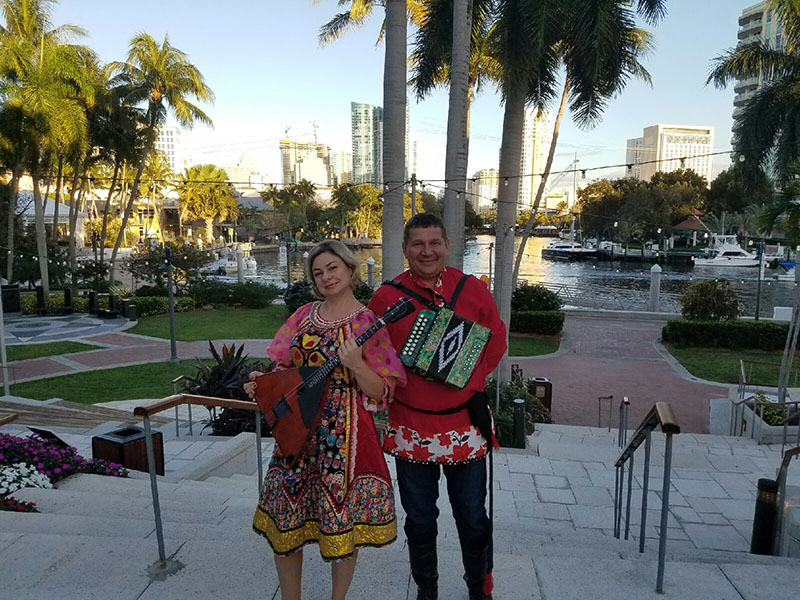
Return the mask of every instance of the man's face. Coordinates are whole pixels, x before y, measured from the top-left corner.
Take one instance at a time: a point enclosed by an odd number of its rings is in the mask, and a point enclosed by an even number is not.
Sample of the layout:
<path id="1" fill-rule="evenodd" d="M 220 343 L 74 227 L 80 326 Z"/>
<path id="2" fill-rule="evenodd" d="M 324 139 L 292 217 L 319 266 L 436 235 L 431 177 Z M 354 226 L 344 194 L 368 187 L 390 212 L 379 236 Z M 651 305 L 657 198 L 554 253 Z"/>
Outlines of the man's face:
<path id="1" fill-rule="evenodd" d="M 445 240 L 440 227 L 414 228 L 409 231 L 408 241 L 403 243 L 402 248 L 412 274 L 424 280 L 434 280 L 439 276 L 445 265 L 445 260 L 449 250 L 449 242 Z"/>

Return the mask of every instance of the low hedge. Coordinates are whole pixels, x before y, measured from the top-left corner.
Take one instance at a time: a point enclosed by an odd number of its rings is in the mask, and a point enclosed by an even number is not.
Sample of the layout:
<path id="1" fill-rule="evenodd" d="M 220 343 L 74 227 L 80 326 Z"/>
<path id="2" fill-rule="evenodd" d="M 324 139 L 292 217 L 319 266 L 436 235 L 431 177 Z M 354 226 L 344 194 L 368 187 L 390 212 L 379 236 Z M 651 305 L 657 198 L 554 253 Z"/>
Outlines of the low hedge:
<path id="1" fill-rule="evenodd" d="M 510 331 L 517 333 L 521 333 L 547 335 L 557 335 L 562 331 L 565 317 L 565 312 L 556 310 L 548 311 L 517 311 L 511 313 L 511 318 Z"/>
<path id="2" fill-rule="evenodd" d="M 37 304 L 36 294 L 22 294 L 20 297 L 21 313 L 24 315 L 32 315 L 36 314 Z M 49 294 L 46 303 L 48 313 L 55 313 L 59 314 L 63 311 L 64 305 L 64 296 L 63 292 Z M 73 312 L 82 313 L 88 312 L 88 297 L 84 296 L 73 296 Z M 108 308 L 108 297 L 99 297 L 99 306 L 102 308 Z"/>
<path id="3" fill-rule="evenodd" d="M 135 299 L 136 310 L 137 317 L 145 317 L 168 313 L 169 311 L 169 305 L 168 298 L 155 297 L 140 297 Z M 187 296 L 175 297 L 175 312 L 189 312 L 195 309 L 195 302 L 193 298 Z"/>
<path id="4" fill-rule="evenodd" d="M 229 285 L 213 280 L 201 279 L 192 282 L 189 288 L 189 294 L 195 299 L 197 304 L 201 306 L 212 305 L 243 306 L 247 308 L 263 308 L 271 305 L 281 292 L 276 286 L 270 284 L 266 285 L 251 281 Z"/>
<path id="5" fill-rule="evenodd" d="M 675 320 L 668 321 L 662 332 L 662 340 L 677 346 L 700 347 L 713 347 L 737 349 L 780 350 L 784 349 L 788 328 L 788 323 L 779 323 L 764 321 L 744 321 L 740 320 L 718 321 Z"/>

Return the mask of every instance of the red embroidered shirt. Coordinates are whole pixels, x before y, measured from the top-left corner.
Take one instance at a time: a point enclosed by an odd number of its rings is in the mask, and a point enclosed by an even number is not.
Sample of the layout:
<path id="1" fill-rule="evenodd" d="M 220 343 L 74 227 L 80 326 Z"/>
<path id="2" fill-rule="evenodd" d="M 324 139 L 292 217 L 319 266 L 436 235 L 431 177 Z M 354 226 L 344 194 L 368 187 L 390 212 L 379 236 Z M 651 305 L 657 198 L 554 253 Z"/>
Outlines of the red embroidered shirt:
<path id="1" fill-rule="evenodd" d="M 500 318 L 495 302 L 486 285 L 475 277 L 468 277 L 454 307 L 456 313 L 490 328 L 492 336 L 467 386 L 460 390 L 444 384 L 428 380 L 410 371 L 406 385 L 395 389 L 395 398 L 400 401 L 391 403 L 389 409 L 387 434 L 384 440 L 384 451 L 400 459 L 418 462 L 453 463 L 466 462 L 480 458 L 487 453 L 486 441 L 471 423 L 466 409 L 448 415 L 432 415 L 413 410 L 414 407 L 434 411 L 447 410 L 464 404 L 475 393 L 484 389 L 486 377 L 495 369 L 507 347 L 505 326 Z M 449 266 L 444 270 L 433 288 L 424 285 L 407 270 L 396 278 L 406 287 L 440 306 L 449 301 L 463 273 Z M 400 298 L 408 295 L 390 285 L 382 285 L 368 305 L 376 314 L 381 315 Z M 416 317 L 416 313 L 387 326 L 393 346 L 398 350 L 403 347 Z M 417 311 L 428 308 L 416 299 L 411 298 Z"/>

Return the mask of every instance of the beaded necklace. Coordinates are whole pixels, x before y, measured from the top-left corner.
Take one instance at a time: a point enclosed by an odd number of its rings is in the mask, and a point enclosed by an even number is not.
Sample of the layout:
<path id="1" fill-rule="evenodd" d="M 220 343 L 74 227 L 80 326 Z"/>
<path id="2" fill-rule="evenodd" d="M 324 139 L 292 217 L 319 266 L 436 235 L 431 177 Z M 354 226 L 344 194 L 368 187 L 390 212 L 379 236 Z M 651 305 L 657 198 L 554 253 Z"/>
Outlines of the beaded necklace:
<path id="1" fill-rule="evenodd" d="M 321 316 L 319 310 L 323 302 L 319 301 L 314 303 L 311 313 L 311 319 L 321 326 L 327 328 L 339 327 L 349 322 L 359 314 L 367 309 L 367 307 L 362 305 L 354 312 L 342 318 L 334 320 L 329 320 Z"/>

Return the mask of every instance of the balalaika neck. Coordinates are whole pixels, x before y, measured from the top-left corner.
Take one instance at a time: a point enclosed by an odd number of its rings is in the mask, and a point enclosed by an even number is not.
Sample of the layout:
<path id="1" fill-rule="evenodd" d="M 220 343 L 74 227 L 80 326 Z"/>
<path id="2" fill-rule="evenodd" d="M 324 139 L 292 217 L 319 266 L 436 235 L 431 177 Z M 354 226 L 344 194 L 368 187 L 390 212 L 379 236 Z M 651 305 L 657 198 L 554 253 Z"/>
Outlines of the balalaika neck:
<path id="1" fill-rule="evenodd" d="M 336 354 L 320 367 L 317 370 L 306 382 L 310 386 L 319 383 L 330 375 L 336 367 L 340 364 L 340 360 L 338 354 Z M 372 325 L 362 334 L 356 338 L 356 345 L 361 346 L 371 337 L 385 325 L 383 319 L 379 317 L 376 322 Z"/>

